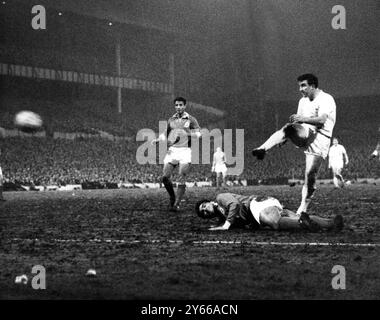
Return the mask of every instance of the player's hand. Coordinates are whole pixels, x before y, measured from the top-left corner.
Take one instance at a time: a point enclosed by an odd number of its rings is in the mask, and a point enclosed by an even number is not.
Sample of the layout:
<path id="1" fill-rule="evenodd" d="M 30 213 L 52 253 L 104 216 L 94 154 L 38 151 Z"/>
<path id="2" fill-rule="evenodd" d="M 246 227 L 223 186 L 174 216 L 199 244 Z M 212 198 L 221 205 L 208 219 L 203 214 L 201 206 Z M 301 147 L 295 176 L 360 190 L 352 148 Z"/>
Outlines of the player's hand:
<path id="1" fill-rule="evenodd" d="M 290 116 L 289 121 L 292 123 L 302 122 L 304 121 L 304 117 L 300 115 L 296 114 L 294 114 Z"/>
<path id="2" fill-rule="evenodd" d="M 218 226 L 216 227 L 212 227 L 207 230 L 212 231 L 222 231 L 227 230 L 229 229 L 223 226 Z"/>

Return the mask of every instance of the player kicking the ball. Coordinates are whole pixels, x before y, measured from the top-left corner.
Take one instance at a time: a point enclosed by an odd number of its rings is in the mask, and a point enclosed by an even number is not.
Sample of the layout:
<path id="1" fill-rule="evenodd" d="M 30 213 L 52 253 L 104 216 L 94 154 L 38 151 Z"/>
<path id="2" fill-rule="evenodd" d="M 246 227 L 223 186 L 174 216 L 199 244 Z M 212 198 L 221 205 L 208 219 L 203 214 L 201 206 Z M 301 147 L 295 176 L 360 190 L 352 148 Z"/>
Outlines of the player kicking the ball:
<path id="1" fill-rule="evenodd" d="M 166 133 L 161 133 L 159 137 L 151 142 L 156 143 L 160 141 L 168 141 L 167 143 L 169 148 L 164 159 L 164 164 L 162 181 L 170 197 L 170 211 L 178 211 L 179 209 L 180 203 L 185 193 L 186 187 L 186 179 L 190 169 L 191 161 L 191 137 L 200 138 L 201 134 L 199 125 L 197 119 L 185 112 L 186 106 L 186 99 L 182 97 L 176 97 L 174 101 L 176 113 L 168 120 L 167 130 Z M 179 164 L 179 176 L 180 174 L 177 196 L 175 194 L 171 178 L 174 168 Z"/>
<path id="2" fill-rule="evenodd" d="M 196 203 L 195 210 L 198 216 L 204 219 L 218 218 L 220 225 L 212 227 L 208 230 L 214 231 L 223 230 L 228 230 L 232 227 L 247 227 L 251 229 L 258 229 L 266 227 L 276 230 L 296 230 L 305 229 L 309 231 L 316 232 L 321 230 L 340 231 L 343 227 L 343 217 L 340 215 L 335 216 L 334 219 L 328 219 L 322 218 L 302 212 L 300 216 L 293 212 L 284 208 L 276 198 L 251 195 L 252 196 L 246 196 L 230 193 L 219 193 L 214 201 L 208 200 L 201 200 Z"/>
<path id="3" fill-rule="evenodd" d="M 305 181 L 302 190 L 302 201 L 297 211 L 297 215 L 307 211 L 308 206 L 316 189 L 316 180 L 319 169 L 323 161 L 327 157 L 333 130 L 336 118 L 336 105 L 333 97 L 318 88 L 318 78 L 312 74 L 305 74 L 298 77 L 298 81 L 299 89 L 303 97 L 299 101 L 297 114 L 290 115 L 290 122 L 276 132 L 263 144 L 252 151 L 252 155 L 256 157 L 260 160 L 264 159 L 265 154 L 274 146 L 284 144 L 289 138 L 297 147 L 305 149 Z"/>

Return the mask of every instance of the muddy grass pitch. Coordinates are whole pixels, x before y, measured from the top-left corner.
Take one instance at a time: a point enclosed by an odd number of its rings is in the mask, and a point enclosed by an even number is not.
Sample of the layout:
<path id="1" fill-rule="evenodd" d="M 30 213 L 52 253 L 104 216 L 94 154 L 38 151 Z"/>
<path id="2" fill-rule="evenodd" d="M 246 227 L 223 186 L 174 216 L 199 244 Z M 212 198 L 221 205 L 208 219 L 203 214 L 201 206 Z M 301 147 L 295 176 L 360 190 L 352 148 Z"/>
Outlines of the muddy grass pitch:
<path id="1" fill-rule="evenodd" d="M 322 233 L 234 230 L 214 232 L 206 230 L 211 222 L 200 220 L 193 212 L 194 203 L 201 198 L 213 198 L 216 194 L 216 188 L 189 188 L 180 213 L 167 212 L 167 195 L 164 189 L 156 190 L 103 190 L 64 192 L 5 192 L 6 203 L 0 205 L 0 299 L 151 299 L 155 300 L 180 299 L 378 299 L 380 295 L 380 219 L 380 186 L 370 185 L 352 185 L 345 189 L 336 190 L 329 186 L 320 186 L 309 211 L 327 218 L 342 213 L 346 227 L 339 233 Z M 242 188 L 234 187 L 227 191 L 244 194 L 274 195 L 288 208 L 296 209 L 300 199 L 301 187 L 277 186 L 259 186 Z M 34 265 L 43 265 L 46 271 L 46 290 L 33 290 L 30 281 L 34 276 L 31 272 Z M 336 264 L 345 268 L 345 289 L 336 290 L 331 286 L 335 274 L 331 271 Z M 25 273 L 30 279 L 27 285 L 15 284 L 15 277 Z M 96 269 L 96 277 L 86 277 L 87 269 Z"/>

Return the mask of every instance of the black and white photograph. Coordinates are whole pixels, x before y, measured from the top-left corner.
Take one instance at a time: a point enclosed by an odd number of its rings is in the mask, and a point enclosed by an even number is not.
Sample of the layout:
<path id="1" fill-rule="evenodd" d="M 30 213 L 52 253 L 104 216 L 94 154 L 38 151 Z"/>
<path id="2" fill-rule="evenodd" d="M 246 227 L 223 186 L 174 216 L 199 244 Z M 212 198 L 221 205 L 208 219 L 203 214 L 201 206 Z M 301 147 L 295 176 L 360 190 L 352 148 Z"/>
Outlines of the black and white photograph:
<path id="1" fill-rule="evenodd" d="M 220 316 L 226 319 L 237 319 L 250 302 L 273 300 L 379 300 L 380 291 L 380 1 L 374 0 L 0 0 L 0 300 L 50 300 L 122 301 L 133 303 L 130 312 L 138 319 L 197 318 Z"/>

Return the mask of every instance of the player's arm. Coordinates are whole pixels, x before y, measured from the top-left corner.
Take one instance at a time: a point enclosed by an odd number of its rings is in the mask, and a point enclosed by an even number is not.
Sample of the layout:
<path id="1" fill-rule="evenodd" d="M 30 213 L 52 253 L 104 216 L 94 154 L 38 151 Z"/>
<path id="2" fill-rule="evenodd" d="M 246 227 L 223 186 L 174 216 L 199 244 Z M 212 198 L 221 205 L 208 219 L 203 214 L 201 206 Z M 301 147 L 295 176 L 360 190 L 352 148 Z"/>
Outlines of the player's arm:
<path id="1" fill-rule="evenodd" d="M 307 117 L 302 115 L 297 112 L 297 114 L 290 117 L 290 121 L 294 123 L 294 122 L 305 123 L 317 126 L 318 127 L 322 127 L 328 118 L 328 115 L 335 110 L 336 110 L 336 105 L 334 99 L 331 97 L 326 97 L 321 102 L 320 109 L 319 107 L 318 115 L 315 117 Z"/>
<path id="2" fill-rule="evenodd" d="M 196 118 L 192 117 L 191 116 L 190 123 L 190 135 L 191 137 L 195 137 L 199 139 L 201 136 L 200 127 Z"/>
<path id="3" fill-rule="evenodd" d="M 349 159 L 345 148 L 342 146 L 343 150 L 342 148 L 343 156 L 345 161 L 345 165 L 347 165 L 349 163 Z"/>
<path id="4" fill-rule="evenodd" d="M 236 199 L 230 194 L 223 194 L 222 198 L 218 199 L 219 195 L 217 198 L 217 202 L 221 202 L 227 205 L 224 206 L 227 207 L 227 211 L 228 213 L 227 218 L 225 222 L 222 226 L 210 228 L 209 230 L 214 231 L 221 231 L 228 230 L 234 222 L 236 218 L 240 211 L 240 202 Z"/>
<path id="5" fill-rule="evenodd" d="M 212 167 L 211 171 L 214 172 L 216 163 L 215 154 L 213 156 L 213 160 Z"/>
<path id="6" fill-rule="evenodd" d="M 166 135 L 163 133 L 159 135 L 159 137 L 152 140 L 152 144 L 155 143 L 157 143 L 161 141 L 166 141 Z"/>
<path id="7" fill-rule="evenodd" d="M 298 104 L 298 106 L 296 114 L 292 114 L 289 118 L 289 122 L 292 123 L 298 122 L 294 119 L 297 119 L 297 116 L 302 116 L 302 104 L 301 99 Z"/>
<path id="8" fill-rule="evenodd" d="M 201 137 L 201 133 L 199 129 L 197 130 L 195 129 L 190 132 L 190 136 L 193 137 L 199 138 Z"/>
<path id="9" fill-rule="evenodd" d="M 290 117 L 290 121 L 293 123 L 305 123 L 313 125 L 320 127 L 323 126 L 327 119 L 328 118 L 328 114 L 324 113 L 320 115 L 319 115 L 316 117 L 308 117 L 297 114 L 293 115 Z"/>
<path id="10" fill-rule="evenodd" d="M 167 142 L 167 137 L 169 136 L 171 129 L 170 131 L 170 127 L 167 123 L 167 127 L 164 133 L 163 131 L 158 137 L 158 138 L 153 139 L 151 142 L 153 144 L 157 143 L 161 141 L 165 142 L 166 140 Z"/>
<path id="11" fill-rule="evenodd" d="M 230 228 L 231 224 L 230 222 L 226 220 L 224 224 L 222 226 L 212 227 L 208 229 L 211 231 L 221 231 L 228 230 Z"/>

